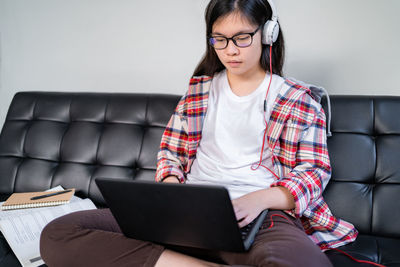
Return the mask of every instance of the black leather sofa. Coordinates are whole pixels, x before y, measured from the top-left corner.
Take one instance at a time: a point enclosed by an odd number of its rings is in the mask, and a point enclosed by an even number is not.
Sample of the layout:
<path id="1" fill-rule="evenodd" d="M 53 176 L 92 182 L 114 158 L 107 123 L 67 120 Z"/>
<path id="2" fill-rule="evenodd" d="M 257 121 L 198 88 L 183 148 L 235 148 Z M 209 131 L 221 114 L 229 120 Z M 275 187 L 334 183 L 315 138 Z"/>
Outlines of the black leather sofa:
<path id="1" fill-rule="evenodd" d="M 76 187 L 78 196 L 91 198 L 99 207 L 106 206 L 94 181 L 96 177 L 106 177 L 153 180 L 155 171 L 156 155 L 163 130 L 179 99 L 177 95 L 80 93 L 25 92 L 16 94 L 9 108 L 8 114 L 0 136 L 0 197 L 3 202 L 12 192 L 35 191 L 44 190 L 60 184 L 66 188 Z M 389 266 L 400 266 L 400 97 L 362 96 L 331 96 L 332 118 L 331 128 L 333 135 L 328 140 L 329 151 L 333 170 L 332 178 L 325 191 L 324 195 L 334 214 L 355 224 L 360 233 L 359 237 L 354 243 L 341 248 L 356 258 L 362 260 L 368 260 Z M 0 266 L 20 266 L 5 240 L 0 237 Z M 336 266 L 364 266 L 335 251 L 329 251 L 328 255 Z"/>

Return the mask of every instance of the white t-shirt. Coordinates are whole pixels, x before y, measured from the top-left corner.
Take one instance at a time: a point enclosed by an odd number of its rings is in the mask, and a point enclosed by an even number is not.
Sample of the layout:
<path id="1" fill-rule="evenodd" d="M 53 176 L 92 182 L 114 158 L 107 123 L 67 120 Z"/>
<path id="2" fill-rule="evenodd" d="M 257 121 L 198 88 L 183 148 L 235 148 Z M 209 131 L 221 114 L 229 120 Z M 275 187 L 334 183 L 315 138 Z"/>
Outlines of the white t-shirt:
<path id="1" fill-rule="evenodd" d="M 210 89 L 208 107 L 202 131 L 202 135 L 191 170 L 187 177 L 187 184 L 214 184 L 225 186 L 228 190 L 231 198 L 234 199 L 256 190 L 268 188 L 274 180 L 274 176 L 264 168 L 260 166 L 256 171 L 250 168 L 259 162 L 265 127 L 263 105 L 268 86 L 270 75 L 266 74 L 264 79 L 257 89 L 247 96 L 240 97 L 232 93 L 225 70 L 214 76 Z M 267 122 L 277 96 L 285 80 L 277 75 L 273 75 L 268 97 L 266 114 Z M 270 150 L 266 139 L 262 164 L 273 170 Z"/>

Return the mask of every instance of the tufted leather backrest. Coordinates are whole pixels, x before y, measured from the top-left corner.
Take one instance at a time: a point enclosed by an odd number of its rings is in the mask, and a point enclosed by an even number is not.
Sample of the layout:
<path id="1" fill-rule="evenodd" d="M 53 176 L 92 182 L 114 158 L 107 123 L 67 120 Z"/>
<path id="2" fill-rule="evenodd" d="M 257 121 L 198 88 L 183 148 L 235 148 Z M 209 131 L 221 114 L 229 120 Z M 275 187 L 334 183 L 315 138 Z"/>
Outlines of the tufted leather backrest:
<path id="1" fill-rule="evenodd" d="M 328 138 L 328 145 L 332 168 L 332 178 L 324 193 L 325 198 L 332 211 L 335 215 L 353 223 L 361 233 L 395 237 L 400 237 L 400 97 L 366 96 L 331 96 L 332 110 L 332 120 L 331 129 L 333 133 L 332 137 Z"/>
<path id="2" fill-rule="evenodd" d="M 86 93 L 21 92 L 15 95 L 10 107 L 0 138 L 0 193 L 4 198 L 13 192 L 34 191 L 45 190 L 57 185 L 61 185 L 66 188 L 74 187 L 78 190 L 77 195 L 83 197 L 89 197 L 101 206 L 104 202 L 94 182 L 95 177 L 131 178 L 153 180 L 156 166 L 156 158 L 162 133 L 180 97 L 169 95 Z"/>

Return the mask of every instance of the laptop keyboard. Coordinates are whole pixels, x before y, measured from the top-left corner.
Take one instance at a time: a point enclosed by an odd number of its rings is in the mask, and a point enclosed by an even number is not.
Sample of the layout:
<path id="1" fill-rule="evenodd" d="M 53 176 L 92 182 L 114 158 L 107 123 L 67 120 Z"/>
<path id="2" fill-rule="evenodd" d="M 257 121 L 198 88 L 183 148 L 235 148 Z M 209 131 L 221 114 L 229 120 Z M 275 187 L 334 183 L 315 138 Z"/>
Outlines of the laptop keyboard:
<path id="1" fill-rule="evenodd" d="M 240 229 L 241 234 L 242 236 L 242 240 L 245 240 L 248 235 L 249 234 L 251 229 L 254 224 L 255 224 L 256 220 L 253 220 L 252 222 L 245 226 L 241 228 Z"/>

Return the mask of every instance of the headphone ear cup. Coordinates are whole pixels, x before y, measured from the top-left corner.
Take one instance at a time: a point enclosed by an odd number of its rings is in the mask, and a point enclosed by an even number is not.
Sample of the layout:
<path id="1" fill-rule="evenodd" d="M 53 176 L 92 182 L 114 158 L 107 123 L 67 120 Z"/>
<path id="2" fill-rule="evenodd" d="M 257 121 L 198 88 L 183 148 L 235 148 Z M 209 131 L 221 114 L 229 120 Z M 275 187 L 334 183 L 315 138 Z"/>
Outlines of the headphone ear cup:
<path id="1" fill-rule="evenodd" d="M 279 33 L 279 25 L 277 21 L 273 20 L 268 20 L 265 24 L 263 28 L 262 44 L 271 45 L 277 40 Z"/>

